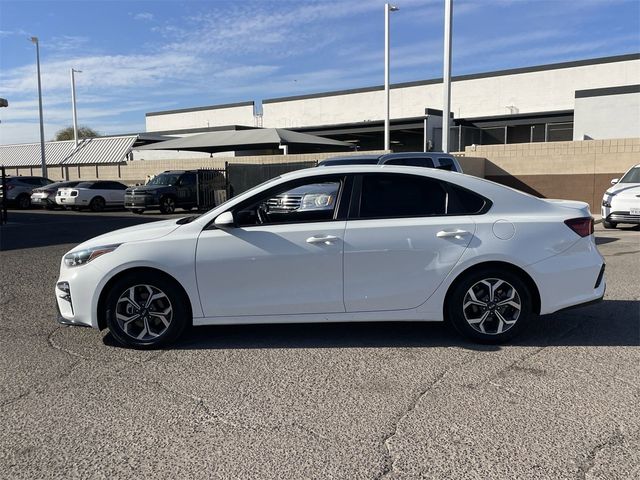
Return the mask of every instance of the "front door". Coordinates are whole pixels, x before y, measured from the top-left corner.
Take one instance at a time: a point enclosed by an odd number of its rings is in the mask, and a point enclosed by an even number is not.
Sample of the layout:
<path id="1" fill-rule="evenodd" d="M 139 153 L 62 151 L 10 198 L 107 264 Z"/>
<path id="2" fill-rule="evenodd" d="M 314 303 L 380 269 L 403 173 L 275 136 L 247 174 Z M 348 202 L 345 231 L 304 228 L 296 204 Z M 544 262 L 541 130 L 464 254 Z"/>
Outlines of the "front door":
<path id="1" fill-rule="evenodd" d="M 233 211 L 236 227 L 204 230 L 199 237 L 196 252 L 196 272 L 201 303 L 205 316 L 248 316 L 330 313 L 344 312 L 343 293 L 343 242 L 346 220 L 337 218 L 338 199 L 344 183 L 341 179 L 330 178 L 321 180 L 307 180 L 306 184 L 284 185 L 280 191 L 274 191 L 247 202 Z"/>

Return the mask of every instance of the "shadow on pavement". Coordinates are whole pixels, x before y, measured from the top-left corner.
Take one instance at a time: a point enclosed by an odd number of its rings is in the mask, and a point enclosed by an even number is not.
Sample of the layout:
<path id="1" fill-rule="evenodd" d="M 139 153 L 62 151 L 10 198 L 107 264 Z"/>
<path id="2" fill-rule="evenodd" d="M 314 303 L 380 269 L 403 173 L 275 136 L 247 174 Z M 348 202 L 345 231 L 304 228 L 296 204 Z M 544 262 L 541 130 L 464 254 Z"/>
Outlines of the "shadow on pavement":
<path id="1" fill-rule="evenodd" d="M 37 212 L 22 211 L 18 212 L 11 212 L 9 216 L 9 223 L 0 227 L 0 251 L 42 247 L 54 245 L 69 244 L 77 244 L 99 235 L 122 228 L 166 219 L 169 217 L 152 214 L 136 215 L 127 211 L 98 213 L 84 212 Z M 176 219 L 190 214 L 186 212 L 180 212 Z"/>
<path id="2" fill-rule="evenodd" d="M 230 349 L 288 348 L 376 348 L 380 347 L 403 348 L 455 347 L 478 351 L 499 351 L 503 346 L 476 344 L 465 340 L 445 324 L 432 322 L 354 322 L 350 323 L 207 326 L 189 329 L 177 344 L 167 349 L 174 350 Z M 519 337 L 506 345 L 535 347 L 558 346 L 640 346 L 640 302 L 624 300 L 607 300 L 599 304 L 583 308 L 536 318 L 528 329 Z M 111 335 L 107 334 L 104 338 L 105 345 L 117 346 Z"/>

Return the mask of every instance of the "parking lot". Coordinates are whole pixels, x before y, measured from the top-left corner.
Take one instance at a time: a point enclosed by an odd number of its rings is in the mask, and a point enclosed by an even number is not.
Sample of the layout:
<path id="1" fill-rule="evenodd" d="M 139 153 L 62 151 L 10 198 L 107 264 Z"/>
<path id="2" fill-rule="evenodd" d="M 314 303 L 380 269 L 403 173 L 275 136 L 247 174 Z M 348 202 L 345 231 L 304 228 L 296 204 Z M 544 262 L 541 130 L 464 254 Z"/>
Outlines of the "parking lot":
<path id="1" fill-rule="evenodd" d="M 0 478 L 358 478 L 625 479 L 640 478 L 640 228 L 595 229 L 598 245 L 607 262 L 607 292 L 603 303 L 540 318 L 524 336 L 510 345 L 489 347 L 466 343 L 442 324 L 396 323 L 206 327 L 191 330 L 176 347 L 159 351 L 137 351 L 118 348 L 107 332 L 57 325 L 53 292 L 61 256 L 74 245 L 102 232 L 167 217 L 153 213 L 137 216 L 126 212 L 80 213 L 11 210 L 8 223 L 0 230 Z"/>

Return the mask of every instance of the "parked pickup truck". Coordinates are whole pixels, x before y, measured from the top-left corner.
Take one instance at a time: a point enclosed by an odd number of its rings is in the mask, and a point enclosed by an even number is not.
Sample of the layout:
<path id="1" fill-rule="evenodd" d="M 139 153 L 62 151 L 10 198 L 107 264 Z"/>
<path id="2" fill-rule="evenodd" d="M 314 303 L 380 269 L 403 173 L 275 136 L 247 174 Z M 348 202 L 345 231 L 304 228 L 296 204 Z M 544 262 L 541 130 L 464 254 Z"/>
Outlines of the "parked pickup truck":
<path id="1" fill-rule="evenodd" d="M 172 170 L 160 173 L 143 186 L 137 186 L 128 188 L 125 193 L 124 202 L 126 208 L 136 213 L 142 214 L 145 210 L 158 209 L 165 214 L 173 213 L 177 207 L 187 210 L 197 207 L 197 172 L 193 170 Z"/>

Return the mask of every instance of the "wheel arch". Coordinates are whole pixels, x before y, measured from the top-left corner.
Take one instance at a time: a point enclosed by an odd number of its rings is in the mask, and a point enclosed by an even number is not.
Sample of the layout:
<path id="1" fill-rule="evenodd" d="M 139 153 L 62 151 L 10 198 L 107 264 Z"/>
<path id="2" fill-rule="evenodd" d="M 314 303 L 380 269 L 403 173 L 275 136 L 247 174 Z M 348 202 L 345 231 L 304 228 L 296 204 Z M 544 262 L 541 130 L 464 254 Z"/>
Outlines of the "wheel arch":
<path id="1" fill-rule="evenodd" d="M 163 277 L 172 282 L 177 286 L 179 294 L 183 297 L 184 302 L 188 309 L 189 315 L 189 326 L 193 320 L 193 311 L 190 298 L 186 291 L 179 281 L 165 271 L 151 267 L 131 267 L 117 273 L 107 281 L 100 292 L 97 304 L 97 322 L 99 330 L 104 330 L 106 327 L 106 321 L 104 305 L 110 289 L 115 283 L 123 277 L 135 273 L 145 273 Z"/>
<path id="2" fill-rule="evenodd" d="M 528 288 L 531 294 L 533 304 L 532 307 L 533 312 L 540 315 L 541 303 L 540 293 L 536 283 L 528 273 L 520 267 L 504 261 L 486 261 L 471 266 L 459 273 L 454 280 L 448 287 L 443 304 L 443 313 L 445 320 L 447 317 L 447 310 L 452 293 L 460 282 L 468 275 L 477 271 L 489 268 L 494 268 L 508 271 L 516 275 L 521 278 Z"/>

